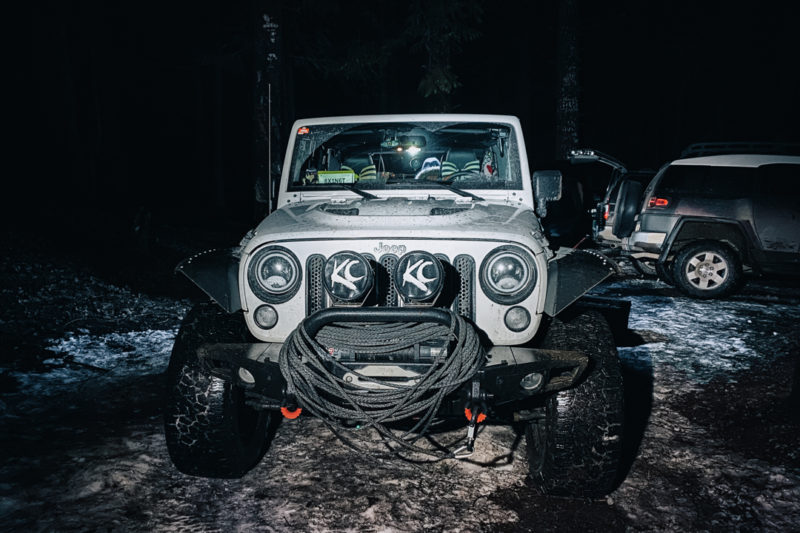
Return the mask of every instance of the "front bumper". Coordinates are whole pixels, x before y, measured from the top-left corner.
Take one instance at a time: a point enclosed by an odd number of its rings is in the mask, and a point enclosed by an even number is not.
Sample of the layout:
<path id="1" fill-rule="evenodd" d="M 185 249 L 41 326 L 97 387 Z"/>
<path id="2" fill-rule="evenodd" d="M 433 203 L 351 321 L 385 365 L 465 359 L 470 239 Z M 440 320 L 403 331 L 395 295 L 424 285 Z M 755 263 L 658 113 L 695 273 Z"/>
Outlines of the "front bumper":
<path id="1" fill-rule="evenodd" d="M 493 346 L 483 356 L 483 362 L 472 380 L 449 395 L 449 401 L 442 405 L 439 415 L 460 415 L 466 401 L 475 400 L 475 382 L 479 383 L 481 400 L 489 406 L 499 406 L 568 388 L 577 382 L 588 365 L 588 357 L 580 352 L 536 349 L 523 347 Z M 271 409 L 294 405 L 295 401 L 280 368 L 281 351 L 287 349 L 283 343 L 248 343 L 244 344 L 205 344 L 197 352 L 217 376 L 233 381 L 245 389 L 260 408 Z M 332 364 L 325 367 L 346 386 L 361 390 L 381 388 L 380 381 L 386 382 L 386 387 L 413 387 L 418 378 L 451 354 L 452 345 L 416 345 L 412 348 L 392 353 L 370 353 L 369 349 L 351 351 L 339 350 L 337 346 L 322 346 Z M 452 314 L 442 309 L 386 308 L 354 309 L 333 308 L 320 311 L 307 318 L 302 324 L 307 335 L 314 337 L 325 325 L 350 322 L 366 323 L 431 322 L 450 327 Z M 459 322 L 465 327 L 473 327 L 465 322 Z"/>

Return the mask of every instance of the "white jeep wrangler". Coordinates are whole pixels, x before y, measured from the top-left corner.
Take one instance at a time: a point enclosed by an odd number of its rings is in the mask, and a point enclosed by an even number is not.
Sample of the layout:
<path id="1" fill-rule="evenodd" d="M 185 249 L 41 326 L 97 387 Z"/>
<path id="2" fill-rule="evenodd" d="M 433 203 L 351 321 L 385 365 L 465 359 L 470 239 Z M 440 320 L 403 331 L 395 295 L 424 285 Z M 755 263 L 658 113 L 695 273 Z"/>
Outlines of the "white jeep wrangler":
<path id="1" fill-rule="evenodd" d="M 601 255 L 569 250 L 555 254 L 549 247 L 537 215 L 545 216 L 547 203 L 560 197 L 561 177 L 558 172 L 536 172 L 531 180 L 519 119 L 509 116 L 440 114 L 360 116 L 300 120 L 294 124 L 283 168 L 277 208 L 233 249 L 209 251 L 185 260 L 177 268 L 214 300 L 190 310 L 177 336 L 169 366 L 165 424 L 167 444 L 175 466 L 187 474 L 217 477 L 241 477 L 261 460 L 280 418 L 294 419 L 301 413 L 319 417 L 348 444 L 354 445 L 354 428 L 378 430 L 391 453 L 412 452 L 458 458 L 473 452 L 477 423 L 518 423 L 525 428 L 532 480 L 547 494 L 598 497 L 613 490 L 620 458 L 623 415 L 621 374 L 614 341 L 604 315 L 577 300 L 613 272 L 614 266 Z M 419 445 L 419 438 L 433 431 L 432 424 L 447 418 L 463 420 L 466 435 L 444 452 Z"/>

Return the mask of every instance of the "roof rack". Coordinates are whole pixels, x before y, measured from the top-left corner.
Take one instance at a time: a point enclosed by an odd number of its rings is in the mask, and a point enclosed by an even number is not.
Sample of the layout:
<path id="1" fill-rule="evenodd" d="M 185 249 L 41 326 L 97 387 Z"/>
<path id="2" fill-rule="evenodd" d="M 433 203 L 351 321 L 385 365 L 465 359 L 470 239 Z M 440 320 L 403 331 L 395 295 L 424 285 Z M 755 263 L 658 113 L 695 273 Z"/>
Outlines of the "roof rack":
<path id="1" fill-rule="evenodd" d="M 681 152 L 680 158 L 687 158 L 711 155 L 740 153 L 753 154 L 769 154 L 800 155 L 800 143 L 776 142 L 703 142 L 691 144 Z"/>

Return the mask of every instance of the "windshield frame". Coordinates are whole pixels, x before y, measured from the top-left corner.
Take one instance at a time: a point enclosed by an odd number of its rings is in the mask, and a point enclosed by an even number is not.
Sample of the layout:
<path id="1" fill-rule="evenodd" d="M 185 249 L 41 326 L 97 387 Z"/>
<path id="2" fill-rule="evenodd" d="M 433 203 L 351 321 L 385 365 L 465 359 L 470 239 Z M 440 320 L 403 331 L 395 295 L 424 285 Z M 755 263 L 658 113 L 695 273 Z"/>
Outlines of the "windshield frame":
<path id="1" fill-rule="evenodd" d="M 292 149 L 287 155 L 282 189 L 289 193 L 324 194 L 341 189 L 341 183 L 358 184 L 358 188 L 378 194 L 398 190 L 442 190 L 441 182 L 457 188 L 482 191 L 520 191 L 524 189 L 524 172 L 520 165 L 519 149 L 515 126 L 505 121 L 444 120 L 416 120 L 407 121 L 357 121 L 328 124 L 315 124 L 311 121 L 293 131 Z M 348 168 L 331 154 L 336 154 L 343 162 L 347 156 L 344 151 L 354 147 L 358 150 L 370 141 L 370 150 L 359 154 L 376 168 L 376 178 L 360 180 L 357 173 L 341 171 L 344 181 L 339 182 L 338 170 L 329 169 Z M 476 164 L 483 150 L 496 166 L 476 165 L 469 170 L 460 169 L 444 174 L 443 163 L 450 151 L 459 149 L 465 151 L 472 149 L 476 154 Z M 405 152 L 400 144 L 388 144 L 385 138 L 402 139 L 417 143 Z M 332 181 L 324 184 L 317 181 L 323 174 Z M 304 183 L 307 176 L 311 176 L 309 183 Z M 331 143 L 331 138 L 340 142 Z"/>

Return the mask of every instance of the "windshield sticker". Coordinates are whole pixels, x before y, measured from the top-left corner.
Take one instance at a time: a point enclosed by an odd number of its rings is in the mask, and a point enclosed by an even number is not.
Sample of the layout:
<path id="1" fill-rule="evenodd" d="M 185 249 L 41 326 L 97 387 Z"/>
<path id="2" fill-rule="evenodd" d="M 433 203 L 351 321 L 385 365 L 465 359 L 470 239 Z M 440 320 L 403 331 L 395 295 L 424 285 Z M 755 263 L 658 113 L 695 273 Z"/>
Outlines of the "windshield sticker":
<path id="1" fill-rule="evenodd" d="M 351 171 L 343 171 L 318 171 L 317 174 L 318 184 L 324 184 L 353 183 L 355 182 L 355 174 Z"/>
<path id="2" fill-rule="evenodd" d="M 298 130 L 297 134 L 300 135 L 304 135 L 310 133 L 310 131 L 308 127 L 300 127 Z"/>

